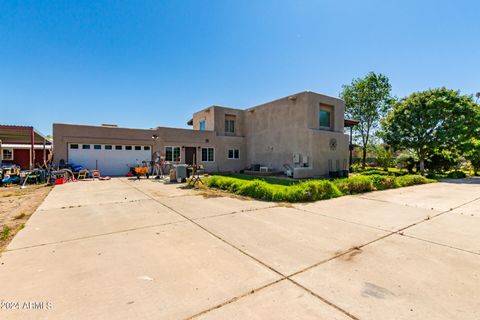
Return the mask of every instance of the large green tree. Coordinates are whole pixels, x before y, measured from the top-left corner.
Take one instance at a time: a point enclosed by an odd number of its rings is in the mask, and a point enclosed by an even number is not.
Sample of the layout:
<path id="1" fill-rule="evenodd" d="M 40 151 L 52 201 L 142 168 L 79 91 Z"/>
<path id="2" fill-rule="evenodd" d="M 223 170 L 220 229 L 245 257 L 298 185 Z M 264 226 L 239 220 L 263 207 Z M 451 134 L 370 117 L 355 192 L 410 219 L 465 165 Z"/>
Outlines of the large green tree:
<path id="1" fill-rule="evenodd" d="M 406 149 L 416 154 L 420 162 L 420 169 L 423 173 L 425 160 L 436 153 L 446 151 L 458 153 L 474 136 L 478 135 L 478 107 L 471 96 L 461 95 L 459 91 L 442 88 L 414 93 L 399 101 L 394 105 L 392 110 L 383 121 L 383 138 L 385 142 L 398 149 Z"/>
<path id="2" fill-rule="evenodd" d="M 393 101 L 391 94 L 391 86 L 388 78 L 381 74 L 370 72 L 365 77 L 355 79 L 348 85 L 344 85 L 340 96 L 345 102 L 345 113 L 347 117 L 354 119 L 359 120 L 359 124 L 354 127 L 354 135 L 355 141 L 361 145 L 362 149 L 362 167 L 366 166 L 367 149 L 372 138 L 376 133 L 380 126 L 380 121 L 389 110 Z"/>

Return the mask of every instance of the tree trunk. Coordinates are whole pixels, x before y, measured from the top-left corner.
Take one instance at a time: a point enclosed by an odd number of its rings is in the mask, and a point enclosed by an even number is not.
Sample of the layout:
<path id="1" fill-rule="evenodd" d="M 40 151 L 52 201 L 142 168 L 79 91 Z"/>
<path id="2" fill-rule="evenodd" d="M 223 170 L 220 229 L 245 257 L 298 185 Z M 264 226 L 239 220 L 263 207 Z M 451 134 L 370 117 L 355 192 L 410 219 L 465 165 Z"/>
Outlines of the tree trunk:
<path id="1" fill-rule="evenodd" d="M 420 171 L 423 176 L 424 174 L 425 169 L 424 166 L 424 159 L 420 159 Z"/>
<path id="2" fill-rule="evenodd" d="M 367 150 L 366 146 L 362 148 L 362 168 L 365 169 L 366 165 Z"/>

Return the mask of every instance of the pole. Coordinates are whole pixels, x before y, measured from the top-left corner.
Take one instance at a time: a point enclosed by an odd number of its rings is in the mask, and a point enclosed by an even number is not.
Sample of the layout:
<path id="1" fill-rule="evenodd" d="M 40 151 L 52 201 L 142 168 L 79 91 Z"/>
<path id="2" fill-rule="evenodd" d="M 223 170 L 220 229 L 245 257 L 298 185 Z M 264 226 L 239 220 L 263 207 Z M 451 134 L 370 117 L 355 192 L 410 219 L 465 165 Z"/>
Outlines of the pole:
<path id="1" fill-rule="evenodd" d="M 353 159 L 353 139 L 353 126 L 350 127 L 350 131 L 349 154 L 349 168 L 350 172 L 352 171 Z"/>
<path id="2" fill-rule="evenodd" d="M 33 170 L 34 168 L 35 162 L 35 158 L 34 141 L 34 129 L 35 128 L 31 127 L 31 155 L 30 160 L 31 158 L 30 165 L 30 169 Z"/>
<path id="3" fill-rule="evenodd" d="M 46 140 L 44 137 L 43 142 L 43 163 L 47 162 L 46 161 Z"/>

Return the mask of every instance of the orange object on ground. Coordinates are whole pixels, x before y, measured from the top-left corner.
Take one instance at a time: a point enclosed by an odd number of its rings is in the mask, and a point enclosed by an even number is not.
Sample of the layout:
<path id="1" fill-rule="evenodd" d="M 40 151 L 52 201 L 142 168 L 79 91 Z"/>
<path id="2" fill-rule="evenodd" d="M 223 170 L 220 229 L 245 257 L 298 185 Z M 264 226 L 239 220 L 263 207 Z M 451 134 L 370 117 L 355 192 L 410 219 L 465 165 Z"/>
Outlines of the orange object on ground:
<path id="1" fill-rule="evenodd" d="M 137 167 L 136 169 L 135 167 L 135 171 L 137 174 L 146 175 L 148 172 L 148 167 Z"/>
<path id="2" fill-rule="evenodd" d="M 58 185 L 63 184 L 65 183 L 65 179 L 63 178 L 58 178 L 55 180 L 55 184 Z"/>

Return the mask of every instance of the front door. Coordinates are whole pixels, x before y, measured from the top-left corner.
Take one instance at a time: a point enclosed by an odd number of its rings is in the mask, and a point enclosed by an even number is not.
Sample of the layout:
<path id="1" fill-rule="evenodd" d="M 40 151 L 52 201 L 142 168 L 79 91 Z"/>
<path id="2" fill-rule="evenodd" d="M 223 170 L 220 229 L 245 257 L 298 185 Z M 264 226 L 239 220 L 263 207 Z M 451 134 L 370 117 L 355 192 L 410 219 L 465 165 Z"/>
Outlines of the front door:
<path id="1" fill-rule="evenodd" d="M 197 163 L 196 154 L 196 147 L 185 147 L 185 163 L 189 165 L 194 165 Z"/>

